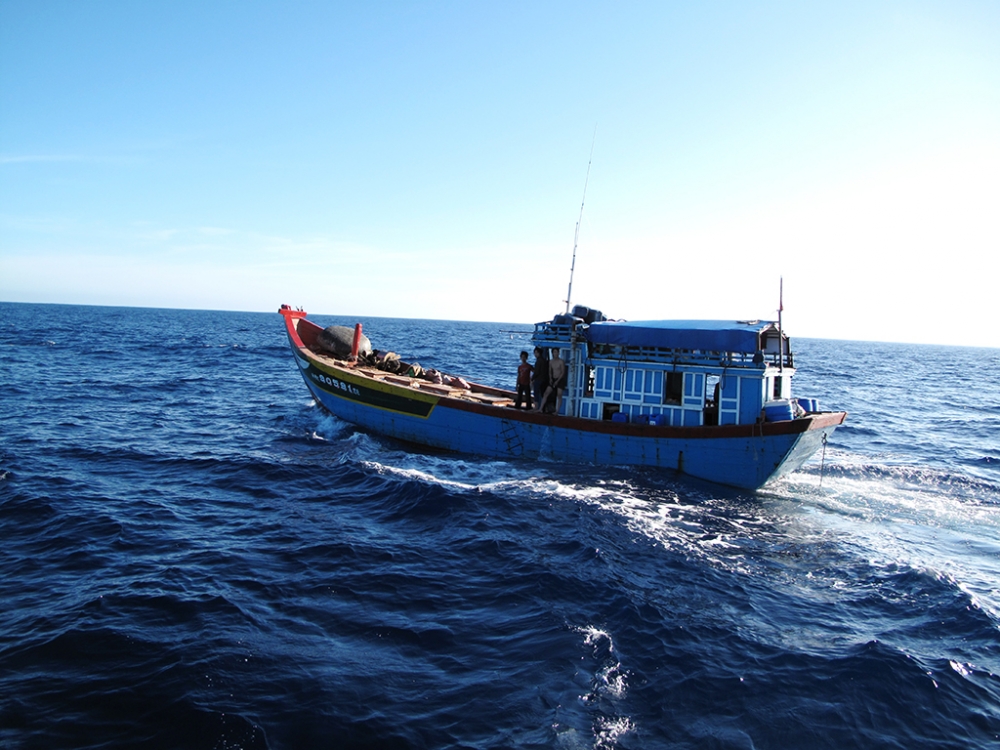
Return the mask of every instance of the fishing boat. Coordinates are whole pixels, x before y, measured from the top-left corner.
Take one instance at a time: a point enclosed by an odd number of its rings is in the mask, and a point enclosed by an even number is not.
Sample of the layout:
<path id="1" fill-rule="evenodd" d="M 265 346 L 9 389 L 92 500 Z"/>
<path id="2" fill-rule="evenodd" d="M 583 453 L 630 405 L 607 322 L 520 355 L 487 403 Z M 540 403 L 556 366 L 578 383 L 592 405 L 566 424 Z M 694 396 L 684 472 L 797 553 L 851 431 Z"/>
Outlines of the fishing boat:
<path id="1" fill-rule="evenodd" d="M 752 491 L 800 468 L 847 417 L 844 411 L 821 411 L 815 398 L 792 398 L 791 381 L 796 369 L 788 338 L 776 321 L 610 321 L 600 311 L 580 306 L 533 326 L 533 346 L 563 360 L 567 375 L 554 413 L 515 408 L 515 392 L 468 381 L 459 376 L 424 370 L 371 348 L 360 327 L 322 327 L 308 320 L 305 312 L 283 305 L 280 310 L 295 360 L 315 401 L 333 415 L 374 433 L 432 448 L 496 457 L 604 465 L 653 467 Z"/>

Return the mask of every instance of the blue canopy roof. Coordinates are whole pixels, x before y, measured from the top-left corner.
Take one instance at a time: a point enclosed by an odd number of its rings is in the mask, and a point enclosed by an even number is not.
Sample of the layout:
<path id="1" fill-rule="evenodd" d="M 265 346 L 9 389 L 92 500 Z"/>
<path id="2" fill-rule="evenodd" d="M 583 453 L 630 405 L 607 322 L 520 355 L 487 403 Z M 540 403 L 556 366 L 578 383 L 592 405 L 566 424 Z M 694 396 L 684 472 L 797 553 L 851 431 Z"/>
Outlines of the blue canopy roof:
<path id="1" fill-rule="evenodd" d="M 760 349 L 757 335 L 777 325 L 770 321 L 669 320 L 659 321 L 612 321 L 592 323 L 585 331 L 584 336 L 594 344 L 643 347 L 657 347 L 678 349 L 746 353 L 753 353 Z"/>

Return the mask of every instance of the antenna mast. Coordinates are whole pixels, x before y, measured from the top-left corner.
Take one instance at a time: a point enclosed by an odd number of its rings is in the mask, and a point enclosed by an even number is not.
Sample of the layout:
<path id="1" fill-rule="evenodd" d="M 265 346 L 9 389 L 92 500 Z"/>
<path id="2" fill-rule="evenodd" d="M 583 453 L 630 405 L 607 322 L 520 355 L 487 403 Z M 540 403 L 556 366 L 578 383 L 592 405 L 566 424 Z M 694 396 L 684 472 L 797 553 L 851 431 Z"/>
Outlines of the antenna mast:
<path id="1" fill-rule="evenodd" d="M 779 297 L 778 320 L 779 346 L 779 372 L 783 372 L 784 352 L 782 326 L 783 298 L 783 277 L 779 277 Z"/>
<path id="2" fill-rule="evenodd" d="M 573 252 L 566 303 L 566 314 L 569 314 L 571 304 L 573 277 L 575 269 L 575 262 L 580 226 L 583 214 L 587 188 L 589 181 L 589 175 L 596 136 L 597 125 L 595 125 L 593 140 L 587 170 L 583 195 L 581 202 L 580 216 L 579 216 L 575 231 Z"/>

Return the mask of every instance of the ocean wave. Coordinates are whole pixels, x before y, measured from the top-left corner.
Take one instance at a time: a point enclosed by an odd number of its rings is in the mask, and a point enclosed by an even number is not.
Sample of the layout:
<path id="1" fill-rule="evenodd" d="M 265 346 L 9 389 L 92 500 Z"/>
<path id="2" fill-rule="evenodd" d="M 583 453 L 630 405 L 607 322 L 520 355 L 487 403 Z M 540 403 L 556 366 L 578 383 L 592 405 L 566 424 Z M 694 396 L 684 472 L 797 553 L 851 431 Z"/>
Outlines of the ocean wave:
<path id="1" fill-rule="evenodd" d="M 729 490 L 659 471 L 457 456 L 382 439 L 324 414 L 309 397 L 284 341 L 279 316 L 1 305 L 9 384 L 3 395 L 7 417 L 0 440 L 0 600 L 0 743 L 13 747 L 269 747 L 558 747 L 563 748 L 842 747 L 985 748 L 999 736 L 1000 542 L 992 426 L 996 368 L 971 354 L 811 342 L 818 366 L 799 370 L 804 390 L 851 411 L 847 424 L 806 468 L 756 493 Z M 378 319 L 365 327 L 388 347 L 495 381 L 512 381 L 521 340 L 497 338 L 494 325 L 434 323 L 429 337 L 417 322 Z M 43 339 L 67 366 L 38 369 Z"/>

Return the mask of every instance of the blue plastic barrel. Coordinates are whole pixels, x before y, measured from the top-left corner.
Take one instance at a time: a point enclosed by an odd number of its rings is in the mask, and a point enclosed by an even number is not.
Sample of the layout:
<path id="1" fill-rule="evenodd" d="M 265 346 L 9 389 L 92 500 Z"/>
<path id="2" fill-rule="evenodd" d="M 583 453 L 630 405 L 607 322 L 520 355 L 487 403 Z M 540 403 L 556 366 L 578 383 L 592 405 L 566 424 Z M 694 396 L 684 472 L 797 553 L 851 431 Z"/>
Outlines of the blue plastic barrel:
<path id="1" fill-rule="evenodd" d="M 797 400 L 802 409 L 808 413 L 812 413 L 818 411 L 817 406 L 817 400 L 813 398 L 798 398 Z"/>
<path id="2" fill-rule="evenodd" d="M 774 422 L 791 420 L 795 417 L 791 401 L 786 399 L 767 402 L 764 407 L 765 415 L 765 420 L 769 422 Z"/>

